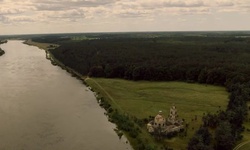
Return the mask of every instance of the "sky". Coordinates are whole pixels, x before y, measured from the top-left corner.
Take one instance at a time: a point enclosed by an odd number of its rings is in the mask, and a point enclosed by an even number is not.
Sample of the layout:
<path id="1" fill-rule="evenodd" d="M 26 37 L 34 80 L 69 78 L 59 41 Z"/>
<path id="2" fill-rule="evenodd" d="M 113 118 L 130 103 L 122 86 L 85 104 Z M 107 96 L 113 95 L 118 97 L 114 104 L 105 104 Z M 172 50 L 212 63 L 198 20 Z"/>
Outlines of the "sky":
<path id="1" fill-rule="evenodd" d="M 0 35 L 19 34 L 55 33 L 68 33 L 101 32 L 156 31 L 214 31 L 237 30 L 250 30 L 250 0 L 0 0 Z"/>

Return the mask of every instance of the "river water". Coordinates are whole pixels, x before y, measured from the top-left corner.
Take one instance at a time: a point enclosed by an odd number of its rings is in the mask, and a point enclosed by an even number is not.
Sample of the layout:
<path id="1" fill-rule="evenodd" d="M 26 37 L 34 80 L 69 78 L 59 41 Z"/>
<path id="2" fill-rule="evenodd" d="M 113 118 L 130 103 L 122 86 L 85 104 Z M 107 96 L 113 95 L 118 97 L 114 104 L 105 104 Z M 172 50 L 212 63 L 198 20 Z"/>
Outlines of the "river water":
<path id="1" fill-rule="evenodd" d="M 70 74 L 56 66 L 51 65 L 50 61 L 46 59 L 44 51 L 32 46 L 25 45 L 20 41 L 11 40 L 6 44 L 0 46 L 6 53 L 0 57 L 0 149 L 3 150 L 120 150 L 131 149 L 130 145 L 126 143 L 125 137 L 120 140 L 114 131 L 115 125 L 108 122 L 107 118 L 104 114 L 104 110 L 98 106 L 93 93 L 86 88 L 80 81 L 70 76 Z"/>

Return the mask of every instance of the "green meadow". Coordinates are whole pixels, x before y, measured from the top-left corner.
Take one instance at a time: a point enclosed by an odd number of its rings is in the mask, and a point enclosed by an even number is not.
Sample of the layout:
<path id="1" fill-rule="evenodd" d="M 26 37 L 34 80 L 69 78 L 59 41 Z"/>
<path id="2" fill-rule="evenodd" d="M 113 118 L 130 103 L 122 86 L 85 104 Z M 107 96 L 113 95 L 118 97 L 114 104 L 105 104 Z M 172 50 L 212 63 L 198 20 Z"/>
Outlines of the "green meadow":
<path id="1" fill-rule="evenodd" d="M 228 94 L 224 87 L 208 85 L 190 83 L 180 82 L 161 82 L 139 81 L 131 81 L 119 79 L 90 78 L 86 79 L 87 84 L 91 86 L 95 91 L 108 99 L 113 108 L 117 109 L 121 111 L 141 119 L 147 118 L 150 116 L 155 116 L 160 109 L 166 117 L 169 113 L 169 108 L 174 104 L 178 110 L 178 114 L 180 119 L 184 119 L 189 125 L 187 132 L 187 136 L 178 136 L 171 139 L 165 139 L 163 143 L 175 149 L 186 149 L 189 140 L 192 136 L 197 128 L 198 129 L 202 122 L 201 121 L 203 115 L 209 113 L 214 113 L 220 109 L 225 110 L 228 102 Z M 142 132 L 142 136 L 150 139 L 146 139 L 150 142 L 152 142 L 157 145 L 157 141 L 150 137 L 147 132 Z M 146 131 L 146 126 L 142 129 Z"/>

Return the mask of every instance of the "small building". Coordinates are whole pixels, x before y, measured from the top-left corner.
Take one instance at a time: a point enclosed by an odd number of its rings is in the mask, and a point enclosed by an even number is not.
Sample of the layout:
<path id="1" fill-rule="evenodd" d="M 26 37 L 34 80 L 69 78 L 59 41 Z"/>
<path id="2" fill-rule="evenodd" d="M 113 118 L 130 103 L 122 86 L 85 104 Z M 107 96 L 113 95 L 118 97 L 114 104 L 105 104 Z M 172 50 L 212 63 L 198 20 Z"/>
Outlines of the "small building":
<path id="1" fill-rule="evenodd" d="M 178 116 L 177 109 L 174 104 L 170 109 L 170 112 L 167 119 L 166 119 L 162 113 L 162 111 L 158 111 L 160 112 L 155 116 L 154 120 L 151 120 L 147 125 L 147 129 L 149 133 L 153 133 L 158 132 L 160 131 L 164 136 L 164 134 L 167 135 L 168 133 L 175 132 L 180 132 L 183 128 L 184 130 L 183 121 L 178 119 Z"/>

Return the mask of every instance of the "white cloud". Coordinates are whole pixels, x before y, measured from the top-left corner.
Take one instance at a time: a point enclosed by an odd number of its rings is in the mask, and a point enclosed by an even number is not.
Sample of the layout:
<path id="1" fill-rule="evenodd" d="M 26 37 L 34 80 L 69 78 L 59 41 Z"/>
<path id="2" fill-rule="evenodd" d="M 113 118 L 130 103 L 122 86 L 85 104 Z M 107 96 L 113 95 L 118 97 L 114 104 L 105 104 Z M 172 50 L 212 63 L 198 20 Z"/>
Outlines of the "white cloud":
<path id="1" fill-rule="evenodd" d="M 0 22 L 5 23 L 9 22 L 8 21 L 8 18 L 2 15 L 0 15 Z"/>
<path id="2" fill-rule="evenodd" d="M 188 16 L 197 17 L 201 16 L 207 18 L 214 19 L 219 17 L 222 21 L 224 17 L 223 15 L 233 12 L 239 17 L 243 14 L 247 14 L 250 15 L 250 0 L 0 0 L 0 33 L 4 27 L 13 24 L 13 25 L 22 27 L 24 23 L 31 26 L 37 24 L 55 27 L 55 24 L 72 24 L 78 27 L 82 26 L 91 27 L 98 29 L 113 29 L 112 22 L 115 24 L 123 22 L 123 25 L 131 25 L 131 30 L 133 30 L 132 26 L 135 22 L 132 25 L 131 19 L 139 18 L 136 20 L 132 20 L 142 25 L 149 22 L 152 22 L 152 30 L 157 30 L 159 25 L 166 20 L 171 20 L 176 23 L 181 22 L 176 18 L 182 18 L 184 19 L 183 23 L 191 23 L 187 20 Z M 104 27 L 102 26 L 108 22 L 110 26 Z"/>

